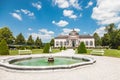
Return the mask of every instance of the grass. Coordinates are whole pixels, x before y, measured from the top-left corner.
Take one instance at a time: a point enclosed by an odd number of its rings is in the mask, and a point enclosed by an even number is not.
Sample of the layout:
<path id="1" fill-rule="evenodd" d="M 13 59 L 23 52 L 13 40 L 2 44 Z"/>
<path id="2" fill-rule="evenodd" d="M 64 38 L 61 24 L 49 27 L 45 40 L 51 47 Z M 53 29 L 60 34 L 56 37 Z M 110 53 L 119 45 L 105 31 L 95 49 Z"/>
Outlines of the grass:
<path id="1" fill-rule="evenodd" d="M 120 50 L 114 49 L 106 49 L 105 52 L 104 56 L 116 57 L 120 58 Z"/>
<path id="2" fill-rule="evenodd" d="M 106 49 L 103 51 L 105 51 L 103 56 L 115 57 L 120 58 L 120 50 L 114 49 Z M 43 49 L 34 49 L 32 50 L 33 54 L 39 54 L 43 53 Z M 10 50 L 10 55 L 18 55 L 18 50 Z M 60 52 L 60 50 L 58 49 L 52 49 L 52 53 Z M 87 49 L 87 53 L 85 53 L 89 55 L 93 49 Z M 77 54 L 77 49 L 76 52 Z"/>
<path id="3" fill-rule="evenodd" d="M 102 56 L 115 57 L 120 58 L 120 50 L 114 49 L 105 49 L 104 51 L 104 55 Z M 93 52 L 91 51 L 95 49 L 87 49 L 87 53 L 86 54 L 90 55 L 90 53 Z M 77 51 L 76 50 L 76 52 L 77 52 Z"/>
<path id="4" fill-rule="evenodd" d="M 43 49 L 32 49 L 32 54 L 39 54 L 43 53 Z M 10 55 L 18 55 L 18 50 L 10 50 L 9 53 L 10 51 Z M 60 52 L 60 50 L 58 49 L 52 49 L 52 53 Z"/>

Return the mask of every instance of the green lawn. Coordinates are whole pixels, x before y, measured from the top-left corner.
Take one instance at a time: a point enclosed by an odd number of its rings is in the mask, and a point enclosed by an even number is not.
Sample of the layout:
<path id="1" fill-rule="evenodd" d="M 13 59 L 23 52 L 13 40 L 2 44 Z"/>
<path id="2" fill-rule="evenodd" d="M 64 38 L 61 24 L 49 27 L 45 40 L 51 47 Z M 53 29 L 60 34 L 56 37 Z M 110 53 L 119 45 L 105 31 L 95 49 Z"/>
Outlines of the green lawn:
<path id="1" fill-rule="evenodd" d="M 120 58 L 120 50 L 112 49 L 108 49 L 106 50 L 105 51 L 104 57 L 105 56 L 116 57 Z"/>
<path id="2" fill-rule="evenodd" d="M 32 52 L 32 54 L 39 54 L 43 53 L 43 49 L 33 49 Z M 10 55 L 18 55 L 18 50 L 10 50 Z M 52 53 L 60 52 L 60 50 L 58 49 L 52 49 Z"/>
<path id="3" fill-rule="evenodd" d="M 120 58 L 120 50 L 114 49 L 105 49 L 104 51 L 104 55 L 103 56 L 115 57 Z M 86 54 L 90 55 L 90 53 L 91 53 L 93 49 L 87 49 L 87 53 Z M 76 51 L 77 53 L 77 50 Z"/>
<path id="4" fill-rule="evenodd" d="M 105 49 L 104 51 L 104 55 L 103 56 L 116 57 L 120 58 L 120 50 L 114 49 Z M 91 54 L 89 53 L 94 49 L 88 49 L 87 52 L 87 54 Z"/>
<path id="5" fill-rule="evenodd" d="M 114 49 L 108 49 L 104 50 L 105 52 L 103 56 L 117 57 L 120 58 L 120 50 Z M 43 49 L 33 49 L 32 52 L 34 54 L 41 54 L 43 51 Z M 10 55 L 18 55 L 18 50 L 10 50 Z M 58 49 L 52 49 L 52 53 L 60 52 L 60 50 Z M 87 54 L 91 54 L 89 53 L 94 49 L 88 49 L 87 52 Z M 76 52 L 77 52 L 77 51 L 76 50 Z"/>

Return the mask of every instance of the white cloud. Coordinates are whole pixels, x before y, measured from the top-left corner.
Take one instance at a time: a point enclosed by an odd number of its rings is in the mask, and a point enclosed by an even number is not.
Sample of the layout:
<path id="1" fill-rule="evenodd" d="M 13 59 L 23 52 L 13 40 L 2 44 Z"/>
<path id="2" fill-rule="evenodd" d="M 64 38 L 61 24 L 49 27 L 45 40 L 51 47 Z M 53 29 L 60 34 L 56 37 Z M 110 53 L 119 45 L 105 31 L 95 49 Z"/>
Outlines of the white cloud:
<path id="1" fill-rule="evenodd" d="M 15 12 L 19 13 L 21 11 L 19 10 L 15 10 Z"/>
<path id="2" fill-rule="evenodd" d="M 21 10 L 16 10 L 12 13 L 10 13 L 13 17 L 21 21 L 22 21 L 23 14 L 29 16 L 30 18 L 34 18 L 35 17 L 33 12 L 30 11 L 26 9 L 19 9 Z"/>
<path id="3" fill-rule="evenodd" d="M 77 9 L 81 9 L 81 7 L 78 2 L 78 0 L 69 0 L 70 5 Z"/>
<path id="4" fill-rule="evenodd" d="M 68 22 L 64 20 L 60 20 L 59 22 L 52 21 L 52 23 L 60 27 L 64 27 L 68 25 L 69 23 Z"/>
<path id="5" fill-rule="evenodd" d="M 64 28 L 62 31 L 61 35 L 68 35 L 73 29 L 67 28 Z M 79 34 L 80 30 L 79 28 L 78 28 L 74 28 L 75 32 L 76 30 Z"/>
<path id="6" fill-rule="evenodd" d="M 73 10 L 64 10 L 63 13 L 63 15 L 70 18 L 75 19 L 77 18 L 76 14 L 75 16 Z"/>
<path id="7" fill-rule="evenodd" d="M 22 21 L 22 18 L 20 14 L 16 13 L 10 13 L 12 16 L 13 17 L 21 21 Z"/>
<path id="8" fill-rule="evenodd" d="M 29 32 L 30 31 L 34 30 L 32 28 L 28 28 Z"/>
<path id="9" fill-rule="evenodd" d="M 59 8 L 68 8 L 70 6 L 68 1 L 66 0 L 54 0 L 52 1 L 56 4 L 54 5 L 58 5 Z"/>
<path id="10" fill-rule="evenodd" d="M 38 36 L 39 37 L 41 38 L 43 42 L 47 42 L 51 40 L 53 38 L 54 34 L 54 32 L 53 31 L 49 31 L 46 29 L 41 29 L 36 33 L 32 33 L 28 35 L 32 35 L 35 40 Z"/>
<path id="11" fill-rule="evenodd" d="M 20 11 L 26 15 L 31 16 L 29 17 L 34 17 L 34 13 L 26 9 L 20 9 L 22 10 Z"/>
<path id="12" fill-rule="evenodd" d="M 57 4 L 59 8 L 66 8 L 73 7 L 77 9 L 81 9 L 81 7 L 78 2 L 78 0 L 53 0 L 53 2 L 56 6 Z"/>
<path id="13" fill-rule="evenodd" d="M 91 1 L 89 1 L 87 6 L 84 8 L 88 8 L 93 5 L 93 2 Z"/>
<path id="14" fill-rule="evenodd" d="M 32 3 L 32 6 L 36 8 L 38 9 L 36 10 L 40 10 L 42 7 L 40 1 L 39 1 L 35 3 Z"/>
<path id="15" fill-rule="evenodd" d="M 101 25 L 107 25 L 111 23 L 115 23 L 116 24 L 120 23 L 120 8 L 119 10 L 120 6 L 120 0 L 97 0 L 97 3 L 96 7 L 93 8 L 93 12 L 91 17 L 96 20 L 97 20 L 98 24 Z"/>
<path id="16" fill-rule="evenodd" d="M 106 32 L 105 29 L 107 27 L 101 27 L 97 29 L 96 29 L 93 34 L 96 33 L 100 36 L 102 37 Z"/>

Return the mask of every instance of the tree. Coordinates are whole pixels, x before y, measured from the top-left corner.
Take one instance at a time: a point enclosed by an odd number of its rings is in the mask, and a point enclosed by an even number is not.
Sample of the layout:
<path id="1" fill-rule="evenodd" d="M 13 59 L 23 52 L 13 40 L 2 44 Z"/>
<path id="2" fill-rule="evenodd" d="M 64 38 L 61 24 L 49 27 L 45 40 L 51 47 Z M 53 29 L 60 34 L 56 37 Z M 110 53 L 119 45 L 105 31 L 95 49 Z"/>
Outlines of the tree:
<path id="1" fill-rule="evenodd" d="M 81 42 L 77 49 L 78 51 L 78 53 L 87 53 L 87 52 L 84 42 Z"/>
<path id="2" fill-rule="evenodd" d="M 40 38 L 38 36 L 35 41 L 35 45 L 38 47 L 42 47 L 42 42 Z"/>
<path id="3" fill-rule="evenodd" d="M 107 34 L 112 34 L 115 29 L 116 31 L 115 25 L 116 24 L 113 23 L 109 24 L 108 27 L 107 25 L 105 30 L 109 33 Z"/>
<path id="4" fill-rule="evenodd" d="M 34 40 L 32 39 L 32 35 L 30 35 L 27 41 L 27 45 L 34 45 Z"/>
<path id="5" fill-rule="evenodd" d="M 49 53 L 50 45 L 49 43 L 46 43 L 44 49 L 43 48 L 43 53 Z"/>
<path id="6" fill-rule="evenodd" d="M 93 35 L 95 40 L 95 46 L 100 46 L 101 44 L 101 39 L 97 33 L 93 33 L 95 34 Z"/>
<path id="7" fill-rule="evenodd" d="M 2 39 L 6 40 L 7 44 L 12 44 L 14 40 L 13 34 L 12 33 L 8 27 L 4 27 L 0 29 L 0 42 Z"/>
<path id="8" fill-rule="evenodd" d="M 1 39 L 0 46 L 0 55 L 9 55 L 9 50 L 7 44 L 7 42 L 3 39 L 2 41 Z"/>
<path id="9" fill-rule="evenodd" d="M 54 46 L 54 39 L 51 39 L 50 44 L 52 46 Z"/>
<path id="10" fill-rule="evenodd" d="M 103 38 L 102 36 L 102 45 L 105 46 L 109 46 L 110 44 L 110 36 L 107 32 L 107 34 L 104 34 Z"/>
<path id="11" fill-rule="evenodd" d="M 21 32 L 16 38 L 15 40 L 15 44 L 22 45 L 24 45 L 26 42 L 24 37 Z"/>
<path id="12" fill-rule="evenodd" d="M 115 40 L 116 44 L 117 43 L 115 47 L 118 48 L 119 45 L 120 47 L 120 29 L 115 38 Z"/>
<path id="13" fill-rule="evenodd" d="M 115 38 L 118 32 L 118 29 L 117 31 L 116 27 L 114 23 L 109 24 L 107 27 L 106 25 L 106 29 L 105 29 L 109 35 L 110 37 L 110 44 L 109 44 L 111 48 L 116 48 L 116 44 L 115 40 L 116 42 Z"/>

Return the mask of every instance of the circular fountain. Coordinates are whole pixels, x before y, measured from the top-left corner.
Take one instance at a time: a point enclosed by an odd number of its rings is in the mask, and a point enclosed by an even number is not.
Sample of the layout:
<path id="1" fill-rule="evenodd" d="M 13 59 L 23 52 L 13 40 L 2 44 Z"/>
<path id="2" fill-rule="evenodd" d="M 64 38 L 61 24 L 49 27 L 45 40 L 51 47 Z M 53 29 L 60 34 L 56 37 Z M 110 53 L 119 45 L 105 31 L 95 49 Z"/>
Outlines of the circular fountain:
<path id="1" fill-rule="evenodd" d="M 24 56 L 14 57 L 6 59 L 0 61 L 0 66 L 5 67 L 10 69 L 19 70 L 47 70 L 62 69 L 69 69 L 74 68 L 80 66 L 91 64 L 92 64 L 96 61 L 92 58 L 87 57 L 73 56 L 61 56 L 51 55 L 53 56 L 45 55 L 44 56 L 42 55 L 38 56 L 26 56 L 28 57 Z"/>

